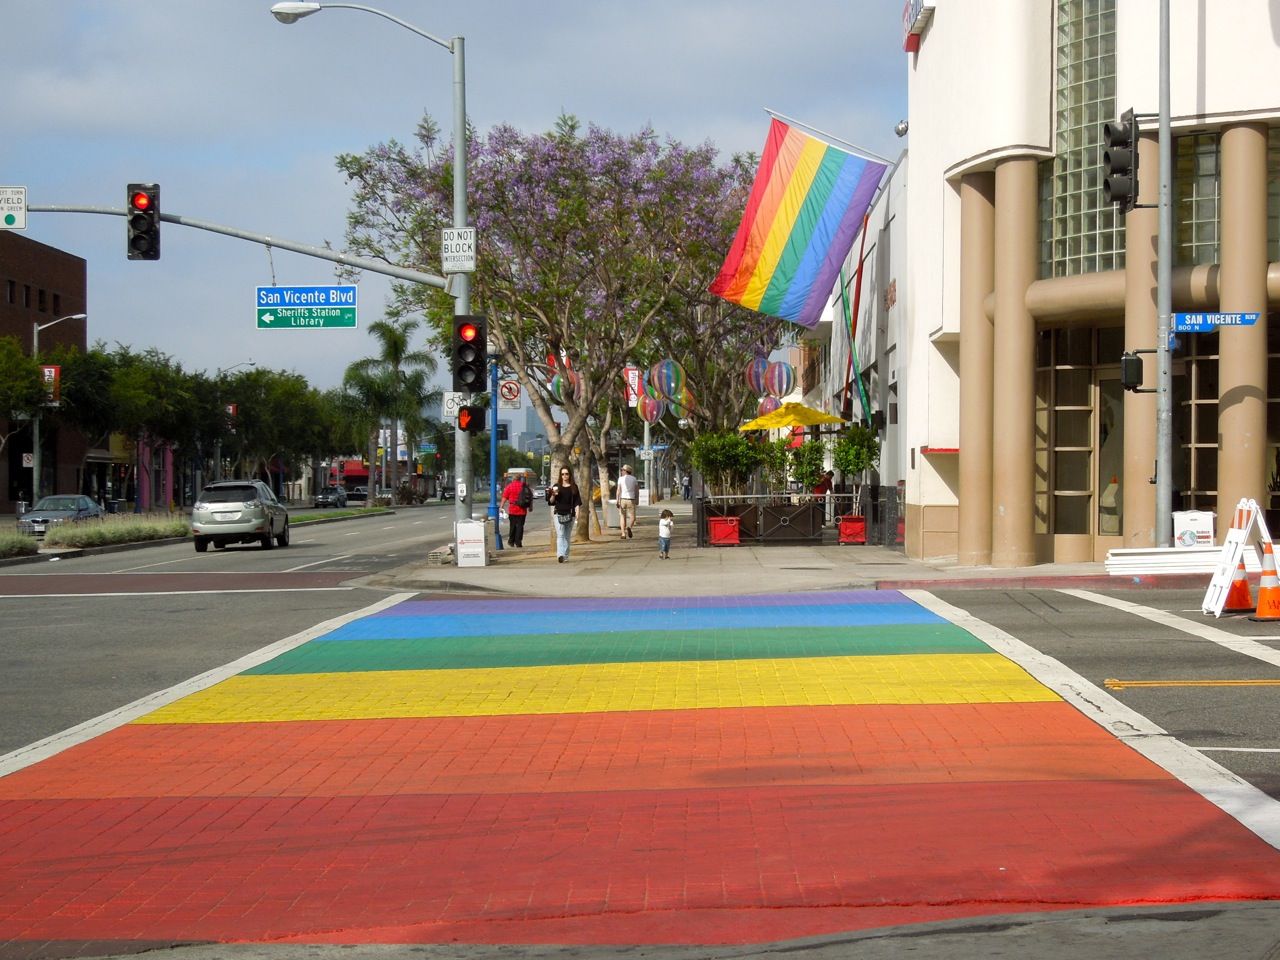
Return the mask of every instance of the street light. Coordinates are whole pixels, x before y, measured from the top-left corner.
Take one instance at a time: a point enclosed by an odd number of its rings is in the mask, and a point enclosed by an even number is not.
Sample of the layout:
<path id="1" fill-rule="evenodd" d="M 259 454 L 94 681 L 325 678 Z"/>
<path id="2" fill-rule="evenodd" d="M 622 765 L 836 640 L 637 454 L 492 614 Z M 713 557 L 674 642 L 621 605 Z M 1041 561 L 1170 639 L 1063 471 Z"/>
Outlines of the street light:
<path id="1" fill-rule="evenodd" d="M 215 381 L 217 389 L 217 400 L 219 408 L 219 418 L 223 417 L 225 413 L 221 398 L 221 376 L 243 366 L 256 367 L 255 361 L 247 360 L 232 365 L 226 368 L 217 368 L 215 376 Z M 214 472 L 214 480 L 222 480 L 221 429 L 215 437 L 214 450 L 215 467 Z"/>
<path id="2" fill-rule="evenodd" d="M 380 16 L 447 50 L 453 55 L 454 145 L 453 227 L 467 228 L 467 173 L 464 38 L 458 36 L 446 41 L 378 9 L 360 4 L 337 2 L 303 2 L 297 0 L 275 3 L 271 8 L 272 15 L 282 23 L 292 24 L 323 9 L 352 9 Z M 470 435 L 455 426 L 455 483 L 460 484 L 455 501 L 455 521 L 471 520 L 471 454 Z M 470 273 L 451 274 L 455 294 L 454 316 L 470 315 Z"/>
<path id="3" fill-rule="evenodd" d="M 33 471 L 32 484 L 32 507 L 39 502 L 40 496 L 42 463 L 40 429 L 43 401 L 37 406 L 32 420 L 33 446 L 32 467 Z M 37 321 L 33 322 L 32 351 L 32 358 L 38 362 L 39 358 L 39 332 L 66 320 L 84 320 L 87 316 L 84 312 L 61 317 L 42 324 Z"/>

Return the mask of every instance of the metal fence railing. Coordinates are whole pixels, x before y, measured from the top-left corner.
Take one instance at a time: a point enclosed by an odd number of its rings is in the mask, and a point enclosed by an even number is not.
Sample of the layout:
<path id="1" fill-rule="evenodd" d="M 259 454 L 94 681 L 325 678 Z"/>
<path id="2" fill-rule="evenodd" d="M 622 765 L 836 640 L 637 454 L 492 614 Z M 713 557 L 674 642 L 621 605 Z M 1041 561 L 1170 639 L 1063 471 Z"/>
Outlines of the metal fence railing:
<path id="1" fill-rule="evenodd" d="M 693 516 L 699 547 L 734 542 L 738 543 L 819 544 L 851 541 L 841 537 L 854 525 L 859 532 L 857 542 L 903 550 L 905 527 L 899 488 L 865 486 L 856 497 L 852 492 L 817 495 L 795 493 L 755 495 L 705 496 L 693 498 Z M 861 524 L 841 524 L 841 517 L 861 516 Z"/>

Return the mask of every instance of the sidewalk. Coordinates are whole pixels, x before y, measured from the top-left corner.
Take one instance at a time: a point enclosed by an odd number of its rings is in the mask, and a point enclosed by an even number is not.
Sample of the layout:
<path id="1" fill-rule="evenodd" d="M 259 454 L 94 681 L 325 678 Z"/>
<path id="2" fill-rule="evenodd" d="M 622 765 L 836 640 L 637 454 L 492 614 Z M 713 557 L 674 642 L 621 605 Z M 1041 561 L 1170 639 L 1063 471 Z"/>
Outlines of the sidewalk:
<path id="1" fill-rule="evenodd" d="M 527 526 L 524 548 L 491 549 L 487 567 L 461 567 L 426 562 L 425 557 L 370 580 L 371 585 L 422 591 L 467 592 L 537 596 L 675 596 L 693 594 L 738 595 L 763 592 L 862 589 L 1048 589 L 1066 585 L 1099 589 L 1204 589 L 1209 583 L 1205 575 L 1109 576 L 1102 563 L 1046 564 L 1020 568 L 964 567 L 950 561 L 928 562 L 909 559 L 900 550 L 881 546 L 841 545 L 749 545 L 697 548 L 690 501 L 671 500 L 639 507 L 634 539 L 621 541 L 616 526 L 593 532 L 591 543 L 573 543 L 568 563 L 558 565 L 545 505 L 537 505 Z M 657 518 L 662 509 L 671 509 L 677 518 L 670 559 L 662 560 L 657 556 Z M 483 516 L 484 504 L 476 508 L 477 517 Z M 507 523 L 501 525 L 505 547 Z"/>

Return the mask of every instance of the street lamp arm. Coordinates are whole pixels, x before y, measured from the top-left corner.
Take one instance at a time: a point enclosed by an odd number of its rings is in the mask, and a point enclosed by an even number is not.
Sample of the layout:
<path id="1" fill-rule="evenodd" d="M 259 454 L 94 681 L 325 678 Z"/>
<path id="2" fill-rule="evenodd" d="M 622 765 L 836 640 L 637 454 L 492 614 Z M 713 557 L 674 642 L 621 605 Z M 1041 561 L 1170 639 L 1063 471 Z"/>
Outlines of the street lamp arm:
<path id="1" fill-rule="evenodd" d="M 278 3 L 272 7 L 272 12 L 282 22 L 291 23 L 301 17 L 320 10 L 337 8 L 358 10 L 371 13 L 384 18 L 454 53 L 453 43 L 437 37 L 409 23 L 379 9 L 359 4 L 336 2 L 315 3 Z"/>

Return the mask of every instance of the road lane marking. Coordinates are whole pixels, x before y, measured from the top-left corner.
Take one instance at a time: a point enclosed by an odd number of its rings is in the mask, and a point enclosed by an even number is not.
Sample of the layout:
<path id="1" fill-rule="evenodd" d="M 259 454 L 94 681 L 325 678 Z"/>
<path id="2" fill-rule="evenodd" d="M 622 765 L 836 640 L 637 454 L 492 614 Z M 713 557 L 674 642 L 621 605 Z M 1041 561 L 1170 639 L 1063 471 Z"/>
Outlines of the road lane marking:
<path id="1" fill-rule="evenodd" d="M 1241 637 L 1216 627 L 1188 620 L 1172 613 L 1124 600 L 1073 588 L 1062 588 L 1059 592 L 1101 605 L 1127 612 L 1178 631 L 1207 640 L 1246 656 L 1280 667 L 1280 652 L 1250 638 Z"/>
<path id="2" fill-rule="evenodd" d="M 415 593 L 397 593 L 360 609 L 335 617 L 166 689 L 149 694 L 130 703 L 4 755 L 0 757 L 0 777 L 6 776 L 116 728 L 123 726 L 157 709 L 212 686 L 351 622 L 379 612 L 414 597 Z"/>
<path id="3" fill-rule="evenodd" d="M 133 572 L 138 570 L 178 563 L 187 563 L 196 558 L 194 554 L 180 558 L 142 565 L 111 571 L 113 574 Z"/>
<path id="4" fill-rule="evenodd" d="M 1252 753 L 1264 753 L 1269 754 L 1276 753 L 1280 753 L 1280 748 L 1235 747 L 1217 747 L 1203 746 L 1195 748 L 1202 751 L 1225 752 Z"/>
<path id="5" fill-rule="evenodd" d="M 923 590 L 906 589 L 900 593 L 965 630 L 1009 658 L 1109 732 L 1218 807 L 1276 849 L 1280 849 L 1280 802 L 1182 741 L 1058 661 L 999 628 Z M 1063 590 L 1074 595 L 1085 591 Z"/>
<path id="6" fill-rule="evenodd" d="M 1124 680 L 1109 678 L 1104 680 L 1104 685 L 1109 689 L 1121 690 L 1131 688 L 1160 687 L 1208 687 L 1231 686 L 1280 686 L 1280 679 L 1211 680 Z"/>
<path id="7" fill-rule="evenodd" d="M 296 572 L 303 569 L 321 564 L 335 562 L 339 560 L 347 559 L 350 555 L 338 555 L 340 556 L 314 561 L 287 569 L 281 572 Z"/>

